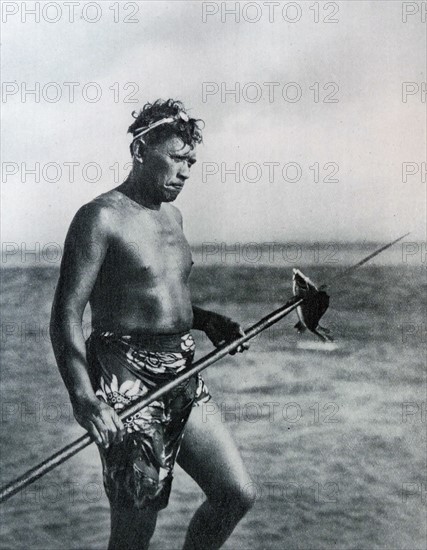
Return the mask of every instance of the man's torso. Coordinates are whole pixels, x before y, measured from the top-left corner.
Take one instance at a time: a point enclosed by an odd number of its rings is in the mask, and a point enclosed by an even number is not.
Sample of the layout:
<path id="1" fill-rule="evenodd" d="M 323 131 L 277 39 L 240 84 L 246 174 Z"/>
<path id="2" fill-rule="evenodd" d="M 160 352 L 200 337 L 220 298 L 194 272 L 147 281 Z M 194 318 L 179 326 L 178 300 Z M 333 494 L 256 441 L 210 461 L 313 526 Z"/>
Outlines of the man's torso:
<path id="1" fill-rule="evenodd" d="M 151 210 L 140 205 L 119 191 L 113 190 L 94 199 L 108 209 L 112 220 L 112 225 L 108 248 L 91 294 L 92 323 L 95 328 L 124 333 L 134 332 L 151 333 L 175 333 L 192 328 L 192 309 L 188 283 L 188 278 L 192 267 L 191 251 L 183 233 L 177 209 L 170 204 L 162 203 L 160 210 Z"/>

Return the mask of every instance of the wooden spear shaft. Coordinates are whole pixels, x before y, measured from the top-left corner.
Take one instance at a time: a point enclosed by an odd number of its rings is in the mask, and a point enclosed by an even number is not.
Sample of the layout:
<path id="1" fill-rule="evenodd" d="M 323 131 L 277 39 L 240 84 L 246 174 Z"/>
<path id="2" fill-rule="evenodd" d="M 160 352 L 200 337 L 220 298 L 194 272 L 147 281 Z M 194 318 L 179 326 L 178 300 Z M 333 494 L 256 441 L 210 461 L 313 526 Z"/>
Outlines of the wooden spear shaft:
<path id="1" fill-rule="evenodd" d="M 188 369 L 173 380 L 149 392 L 131 406 L 125 409 L 119 416 L 123 420 L 131 416 L 161 397 L 182 383 L 224 357 L 244 343 L 274 324 L 294 310 L 303 302 L 303 298 L 293 297 L 281 307 L 265 317 L 251 327 L 244 331 L 245 335 L 233 341 L 214 350 L 196 362 Z M 0 489 L 0 503 L 4 502 L 17 493 L 82 450 L 94 441 L 87 433 L 63 448 Z"/>

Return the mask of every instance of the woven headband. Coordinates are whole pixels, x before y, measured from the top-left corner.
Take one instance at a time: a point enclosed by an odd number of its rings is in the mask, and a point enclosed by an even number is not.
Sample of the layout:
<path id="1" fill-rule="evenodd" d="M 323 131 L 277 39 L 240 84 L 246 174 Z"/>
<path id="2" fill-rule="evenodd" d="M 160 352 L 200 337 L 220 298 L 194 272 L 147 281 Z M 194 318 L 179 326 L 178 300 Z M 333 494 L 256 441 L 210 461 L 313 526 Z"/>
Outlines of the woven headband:
<path id="1" fill-rule="evenodd" d="M 133 141 L 140 138 L 142 136 L 157 127 L 164 124 L 173 122 L 181 120 L 185 122 L 189 122 L 189 117 L 185 112 L 181 111 L 177 115 L 161 119 L 155 122 L 148 126 L 142 127 L 135 130 Z"/>

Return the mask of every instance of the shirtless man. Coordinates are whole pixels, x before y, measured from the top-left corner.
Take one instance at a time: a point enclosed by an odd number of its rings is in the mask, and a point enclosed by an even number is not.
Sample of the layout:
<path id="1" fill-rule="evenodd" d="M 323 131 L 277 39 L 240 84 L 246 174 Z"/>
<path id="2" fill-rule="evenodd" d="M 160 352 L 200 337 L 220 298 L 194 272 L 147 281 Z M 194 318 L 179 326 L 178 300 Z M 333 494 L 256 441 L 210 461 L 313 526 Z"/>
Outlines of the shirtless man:
<path id="1" fill-rule="evenodd" d="M 189 117 L 180 101 L 159 101 L 145 105 L 129 129 L 133 136 L 131 147 L 133 167 L 125 183 L 83 206 L 73 219 L 66 240 L 59 280 L 52 309 L 51 338 L 59 369 L 70 395 L 75 417 L 98 444 L 103 465 L 104 483 L 111 507 L 110 550 L 135 550 L 147 548 L 155 528 L 158 510 L 167 507 L 175 459 L 199 485 L 207 497 L 191 519 L 184 545 L 184 550 L 219 549 L 254 502 L 254 496 L 249 490 L 251 482 L 235 445 L 219 417 L 213 416 L 203 423 L 201 405 L 211 397 L 200 374 L 123 423 L 117 413 L 152 388 L 175 377 L 192 362 L 195 347 L 189 329 L 203 330 L 216 346 L 244 334 L 239 325 L 224 316 L 192 306 L 188 283 L 192 262 L 190 248 L 183 234 L 181 214 L 171 203 L 180 193 L 196 160 L 196 146 L 202 140 L 199 121 Z M 86 343 L 82 332 L 82 316 L 88 301 L 91 307 L 93 332 Z"/>

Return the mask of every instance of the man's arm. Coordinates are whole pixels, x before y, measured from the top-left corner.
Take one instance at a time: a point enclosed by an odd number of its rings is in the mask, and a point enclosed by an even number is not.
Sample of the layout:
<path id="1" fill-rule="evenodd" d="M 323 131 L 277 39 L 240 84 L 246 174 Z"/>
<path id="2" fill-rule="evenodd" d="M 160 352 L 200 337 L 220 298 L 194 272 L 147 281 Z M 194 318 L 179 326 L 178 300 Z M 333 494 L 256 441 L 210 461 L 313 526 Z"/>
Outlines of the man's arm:
<path id="1" fill-rule="evenodd" d="M 114 410 L 96 397 L 91 384 L 86 357 L 85 341 L 82 328 L 82 319 L 84 310 L 87 304 L 108 247 L 109 226 L 108 213 L 97 204 L 90 203 L 79 210 L 72 222 L 66 238 L 58 283 L 55 294 L 52 310 L 50 329 L 51 340 L 60 373 L 68 390 L 76 419 L 95 439 L 96 443 L 106 445 L 121 437 L 124 427 Z"/>
<path id="2" fill-rule="evenodd" d="M 207 326 L 209 319 L 209 317 L 212 312 L 203 309 L 193 305 L 193 324 L 192 328 L 198 330 L 204 331 Z"/>
<path id="3" fill-rule="evenodd" d="M 204 331 L 216 347 L 232 341 L 244 335 L 244 332 L 242 328 L 238 323 L 227 317 L 214 312 L 193 306 L 193 329 Z M 232 354 L 236 353 L 236 351 L 241 352 L 249 348 L 249 343 L 244 343 L 235 350 Z"/>

